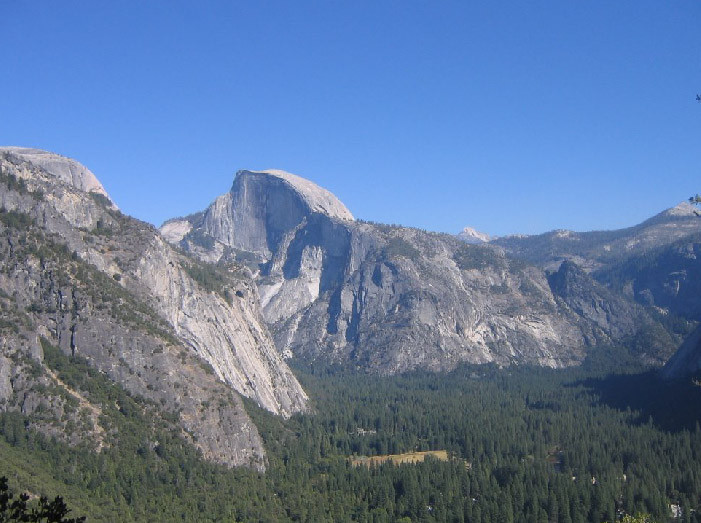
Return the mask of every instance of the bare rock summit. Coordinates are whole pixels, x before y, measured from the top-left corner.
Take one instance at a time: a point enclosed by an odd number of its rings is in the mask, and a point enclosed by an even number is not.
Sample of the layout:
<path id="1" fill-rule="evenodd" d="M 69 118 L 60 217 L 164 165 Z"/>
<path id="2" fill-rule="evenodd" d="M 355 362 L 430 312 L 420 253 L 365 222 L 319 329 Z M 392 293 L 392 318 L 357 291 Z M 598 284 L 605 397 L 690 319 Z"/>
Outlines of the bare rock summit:
<path id="1" fill-rule="evenodd" d="M 116 210 L 117 208 L 107 192 L 94 174 L 86 167 L 77 161 L 55 153 L 38 149 L 10 146 L 0 147 L 0 154 L 5 153 L 9 156 L 29 163 L 42 169 L 47 173 L 54 176 L 77 189 L 84 192 L 100 194 L 108 199 Z"/>
<path id="2" fill-rule="evenodd" d="M 461 240 L 467 243 L 474 244 L 488 243 L 491 239 L 490 235 L 479 231 L 471 227 L 466 227 L 456 236 Z"/>

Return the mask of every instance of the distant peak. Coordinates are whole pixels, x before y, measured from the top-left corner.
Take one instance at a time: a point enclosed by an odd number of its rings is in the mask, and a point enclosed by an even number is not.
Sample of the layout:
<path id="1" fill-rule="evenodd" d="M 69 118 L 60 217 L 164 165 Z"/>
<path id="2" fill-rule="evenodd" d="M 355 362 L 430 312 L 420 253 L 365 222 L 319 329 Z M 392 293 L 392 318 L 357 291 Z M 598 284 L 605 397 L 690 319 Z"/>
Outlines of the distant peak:
<path id="1" fill-rule="evenodd" d="M 693 204 L 688 201 L 683 201 L 671 208 L 666 210 L 661 214 L 668 216 L 696 216 L 700 211 L 699 207 Z"/>
<path id="2" fill-rule="evenodd" d="M 276 178 L 284 182 L 302 198 L 312 212 L 318 212 L 342 220 L 353 221 L 354 217 L 348 209 L 333 193 L 306 179 L 297 175 L 282 170 L 272 169 L 258 171 L 242 170 L 237 173 L 237 176 L 268 176 Z"/>
<path id="3" fill-rule="evenodd" d="M 476 244 L 489 242 L 491 239 L 490 235 L 479 231 L 471 227 L 466 227 L 456 236 L 461 240 L 467 243 L 471 243 Z"/>
<path id="4" fill-rule="evenodd" d="M 665 210 L 652 217 L 645 221 L 640 225 L 653 225 L 657 223 L 678 219 L 682 219 L 694 217 L 698 217 L 701 213 L 701 209 L 688 201 L 683 201 L 675 206 Z"/>

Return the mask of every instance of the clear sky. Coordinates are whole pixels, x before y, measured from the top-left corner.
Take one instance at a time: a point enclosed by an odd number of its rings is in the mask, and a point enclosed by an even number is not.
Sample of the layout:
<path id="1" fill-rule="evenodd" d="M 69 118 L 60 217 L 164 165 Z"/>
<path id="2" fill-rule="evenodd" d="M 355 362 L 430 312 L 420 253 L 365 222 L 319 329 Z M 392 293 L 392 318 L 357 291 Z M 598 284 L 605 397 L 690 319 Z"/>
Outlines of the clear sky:
<path id="1" fill-rule="evenodd" d="M 701 87 L 701 3 L 697 0 L 459 1 L 307 0 L 194 1 L 0 0 L 0 144 L 39 147 L 75 158 L 92 169 L 124 212 L 158 225 L 167 218 L 197 212 L 230 188 L 236 170 L 278 168 L 304 176 L 334 192 L 358 218 L 455 233 L 467 224 L 490 234 L 535 233 L 562 227 L 577 230 L 617 228 L 634 224 L 701 191 L 701 105 L 694 100 Z"/>

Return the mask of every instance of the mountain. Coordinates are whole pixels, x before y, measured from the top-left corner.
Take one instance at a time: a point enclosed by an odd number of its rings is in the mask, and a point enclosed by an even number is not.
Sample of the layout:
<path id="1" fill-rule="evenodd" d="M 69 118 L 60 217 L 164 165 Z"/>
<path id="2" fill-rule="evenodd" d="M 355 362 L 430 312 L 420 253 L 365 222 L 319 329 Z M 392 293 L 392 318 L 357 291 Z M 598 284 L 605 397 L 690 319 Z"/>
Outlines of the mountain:
<path id="1" fill-rule="evenodd" d="M 471 227 L 466 227 L 456 236 L 461 240 L 467 243 L 476 244 L 486 243 L 490 241 L 490 236 L 475 229 Z"/>
<path id="2" fill-rule="evenodd" d="M 567 230 L 557 230 L 538 235 L 505 236 L 492 240 L 494 244 L 504 248 L 508 253 L 547 269 L 556 269 L 564 259 L 573 261 L 588 271 L 600 269 L 629 256 L 641 254 L 653 249 L 668 245 L 690 234 L 701 232 L 701 222 L 695 214 L 695 207 L 687 202 L 682 202 L 676 206 L 662 212 L 638 225 L 624 229 L 607 231 L 576 232 Z"/>
<path id="3" fill-rule="evenodd" d="M 594 272 L 593 276 L 613 290 L 641 304 L 655 307 L 671 314 L 695 321 L 701 321 L 701 254 L 701 232 L 696 232 L 642 253 L 629 255 Z"/>
<path id="4" fill-rule="evenodd" d="M 644 321 L 643 335 L 637 336 L 634 345 L 646 347 L 650 350 L 655 346 L 669 346 L 669 338 L 683 341 L 678 351 L 665 367 L 662 375 L 672 378 L 696 373 L 700 369 L 701 349 L 698 345 L 698 330 L 693 330 L 701 319 L 701 218 L 697 216 L 698 208 L 687 202 L 682 202 L 676 206 L 662 212 L 636 226 L 621 230 L 578 233 L 570 231 L 554 231 L 542 235 L 498 238 L 493 243 L 502 247 L 513 256 L 522 258 L 549 270 L 574 262 L 590 273 L 591 278 L 608 290 L 610 297 L 605 301 L 620 310 L 626 306 L 620 301 L 637 304 L 645 309 L 649 318 Z M 650 324 L 649 317 L 655 317 L 659 325 Z M 664 326 L 667 336 L 660 329 L 660 325 Z"/>
<path id="5" fill-rule="evenodd" d="M 526 363 L 558 367 L 579 364 L 587 356 L 587 347 L 616 343 L 638 336 L 646 325 L 656 325 L 656 320 L 631 303 L 622 308 L 608 306 L 604 322 L 599 311 L 578 307 L 571 296 L 563 297 L 561 288 L 543 269 L 508 254 L 499 244 L 472 245 L 448 235 L 354 220 L 344 204 L 322 188 L 282 171 L 239 171 L 229 192 L 217 198 L 207 209 L 187 217 L 170 220 L 160 228 L 164 237 L 184 250 L 209 262 L 226 263 L 233 260 L 247 264 L 256 282 L 264 316 L 283 355 L 354 366 L 384 375 L 416 369 L 447 370 L 462 362 Z M 669 335 L 663 346 L 641 353 L 642 360 L 663 363 L 678 343 Z M 600 285 L 589 277 L 578 282 L 580 288 L 606 294 Z M 641 324 L 630 319 L 636 317 L 646 318 Z"/>
<path id="6" fill-rule="evenodd" d="M 102 426 L 101 405 L 89 403 L 81 392 L 60 381 L 48 362 L 53 351 L 78 358 L 142 401 L 163 422 L 174 423 L 182 437 L 201 450 L 205 458 L 228 465 L 265 466 L 265 453 L 257 429 L 245 411 L 239 394 L 251 398 L 268 411 L 285 416 L 307 409 L 307 396 L 276 350 L 261 313 L 256 288 L 246 268 L 234 263 L 216 268 L 174 250 L 152 226 L 121 214 L 90 170 L 72 160 L 45 151 L 8 147 L 0 149 L 0 319 L 2 354 L 0 358 L 0 409 L 29 415 L 35 428 L 74 443 L 94 441 L 98 448 L 109 443 L 110 428 Z"/>
<path id="7" fill-rule="evenodd" d="M 644 253 L 627 257 L 617 263 L 599 270 L 593 276 L 613 290 L 636 302 L 657 310 L 674 322 L 672 326 L 698 325 L 701 320 L 701 233 L 692 233 L 668 245 L 664 245 Z M 662 374 L 665 378 L 676 379 L 698 374 L 701 369 L 701 326 L 690 333 L 673 357 L 666 364 Z"/>

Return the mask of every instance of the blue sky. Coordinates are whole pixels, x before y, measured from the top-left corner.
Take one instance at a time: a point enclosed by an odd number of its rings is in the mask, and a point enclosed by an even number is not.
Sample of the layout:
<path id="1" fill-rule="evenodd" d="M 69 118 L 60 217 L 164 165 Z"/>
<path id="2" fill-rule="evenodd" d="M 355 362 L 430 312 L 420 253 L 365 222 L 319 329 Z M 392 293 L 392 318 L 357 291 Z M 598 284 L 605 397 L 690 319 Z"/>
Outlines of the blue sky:
<path id="1" fill-rule="evenodd" d="M 616 228 L 633 224 L 701 190 L 701 105 L 693 100 L 701 88 L 701 1 L 617 1 L 319 1 L 30 1 L 0 0 L 0 144 L 38 147 L 76 158 L 94 171 L 124 212 L 158 225 L 167 218 L 200 210 L 229 188 L 237 169 L 280 168 L 304 176 L 334 192 L 358 218 L 455 233 L 467 224 L 491 234 L 536 233 L 557 228 L 580 230 Z"/>

